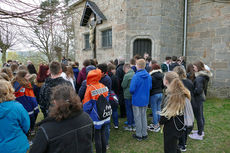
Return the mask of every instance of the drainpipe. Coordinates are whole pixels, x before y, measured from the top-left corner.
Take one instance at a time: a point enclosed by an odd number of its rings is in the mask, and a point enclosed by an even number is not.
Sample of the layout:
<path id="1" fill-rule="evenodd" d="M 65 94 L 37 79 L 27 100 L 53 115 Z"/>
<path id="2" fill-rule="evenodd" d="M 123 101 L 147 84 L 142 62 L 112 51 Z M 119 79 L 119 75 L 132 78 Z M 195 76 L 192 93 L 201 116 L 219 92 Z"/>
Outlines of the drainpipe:
<path id="1" fill-rule="evenodd" d="M 188 0 L 185 0 L 184 9 L 184 29 L 183 33 L 184 31 L 183 42 L 183 51 L 182 56 L 186 56 L 187 42 L 187 16 L 188 4 Z"/>

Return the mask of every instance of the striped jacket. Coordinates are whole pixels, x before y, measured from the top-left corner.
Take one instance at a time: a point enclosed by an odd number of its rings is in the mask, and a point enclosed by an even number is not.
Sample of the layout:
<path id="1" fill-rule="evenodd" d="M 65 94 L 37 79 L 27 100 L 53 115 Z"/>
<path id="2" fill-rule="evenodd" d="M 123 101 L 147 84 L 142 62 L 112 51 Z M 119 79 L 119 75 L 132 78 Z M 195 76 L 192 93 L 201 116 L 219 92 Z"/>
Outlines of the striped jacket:
<path id="1" fill-rule="evenodd" d="M 20 102 L 27 111 L 30 117 L 32 117 L 35 115 L 33 114 L 38 114 L 39 112 L 39 110 L 38 106 L 37 101 L 32 88 L 30 89 L 31 88 L 26 88 L 22 86 L 16 81 L 13 86 L 15 90 L 15 94 L 14 92 L 16 99 L 16 101 Z"/>
<path id="2" fill-rule="evenodd" d="M 96 103 L 100 95 L 103 94 L 103 95 L 109 102 L 109 99 L 108 88 L 103 85 L 104 84 L 99 83 L 99 82 L 101 78 L 101 70 L 97 69 L 96 70 L 92 70 L 88 73 L 87 80 L 87 87 L 83 101 L 83 110 L 88 113 L 93 121 L 96 130 L 97 129 L 101 129 L 102 125 L 103 125 L 110 122 L 110 117 L 107 117 L 109 118 L 103 120 L 99 120 Z"/>

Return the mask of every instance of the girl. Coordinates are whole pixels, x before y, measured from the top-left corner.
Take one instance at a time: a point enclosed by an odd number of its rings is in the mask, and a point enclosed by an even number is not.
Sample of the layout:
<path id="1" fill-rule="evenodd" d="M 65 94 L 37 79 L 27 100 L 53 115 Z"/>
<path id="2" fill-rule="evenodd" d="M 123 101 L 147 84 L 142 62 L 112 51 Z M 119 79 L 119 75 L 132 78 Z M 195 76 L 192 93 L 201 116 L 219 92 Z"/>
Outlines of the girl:
<path id="1" fill-rule="evenodd" d="M 182 131 L 184 128 L 184 110 L 186 101 L 184 100 L 189 99 L 190 99 L 190 92 L 184 87 L 183 83 L 179 80 L 178 75 L 174 72 L 167 72 L 168 73 L 165 73 L 164 81 L 163 79 L 164 84 L 167 88 L 166 93 L 167 97 L 165 99 L 163 107 L 161 114 L 160 123 L 162 125 L 164 125 L 163 132 L 164 130 L 164 152 L 167 153 L 173 153 L 180 152 L 179 148 L 178 147 L 178 140 L 181 136 L 183 132 Z"/>
<path id="2" fill-rule="evenodd" d="M 193 64 L 193 65 L 195 73 L 194 88 L 195 107 L 194 112 L 195 117 L 197 121 L 197 123 L 198 131 L 193 131 L 193 134 L 189 135 L 190 138 L 197 140 L 203 140 L 204 134 L 204 126 L 205 122 L 203 112 L 203 103 L 205 100 L 206 99 L 205 94 L 205 90 L 208 84 L 208 82 L 212 74 L 211 72 L 205 69 L 204 64 L 200 61 L 198 61 Z"/>
<path id="3" fill-rule="evenodd" d="M 15 94 L 16 100 L 22 104 L 27 111 L 30 117 L 30 129 L 33 134 L 34 127 L 39 110 L 35 95 L 34 96 L 33 88 L 30 82 L 28 81 L 29 75 L 27 71 L 21 70 L 20 72 L 19 70 L 15 78 L 13 79 L 12 84 L 15 90 Z"/>

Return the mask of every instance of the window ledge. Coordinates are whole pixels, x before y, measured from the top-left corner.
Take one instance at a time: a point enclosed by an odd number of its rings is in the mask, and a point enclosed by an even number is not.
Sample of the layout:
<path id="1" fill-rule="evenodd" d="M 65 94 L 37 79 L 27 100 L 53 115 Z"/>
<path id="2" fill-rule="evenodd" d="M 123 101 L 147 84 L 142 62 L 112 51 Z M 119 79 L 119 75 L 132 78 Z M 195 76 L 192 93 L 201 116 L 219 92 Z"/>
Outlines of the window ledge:
<path id="1" fill-rule="evenodd" d="M 112 46 L 108 46 L 110 47 L 102 47 L 99 49 L 112 49 Z"/>
<path id="2" fill-rule="evenodd" d="M 90 51 L 92 49 L 90 48 L 86 48 L 88 49 L 83 49 L 83 51 Z"/>

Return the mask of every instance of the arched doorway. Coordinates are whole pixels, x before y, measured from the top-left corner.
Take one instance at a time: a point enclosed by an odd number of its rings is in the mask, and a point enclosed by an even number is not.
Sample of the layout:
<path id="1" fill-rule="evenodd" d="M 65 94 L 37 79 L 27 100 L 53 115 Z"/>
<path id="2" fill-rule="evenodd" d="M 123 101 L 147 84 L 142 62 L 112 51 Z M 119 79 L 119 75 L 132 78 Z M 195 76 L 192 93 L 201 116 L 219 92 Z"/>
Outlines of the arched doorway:
<path id="1" fill-rule="evenodd" d="M 149 39 L 136 39 L 133 43 L 133 56 L 137 54 L 141 55 L 142 56 L 145 54 L 143 53 L 148 53 L 151 58 L 152 54 L 152 41 Z"/>

